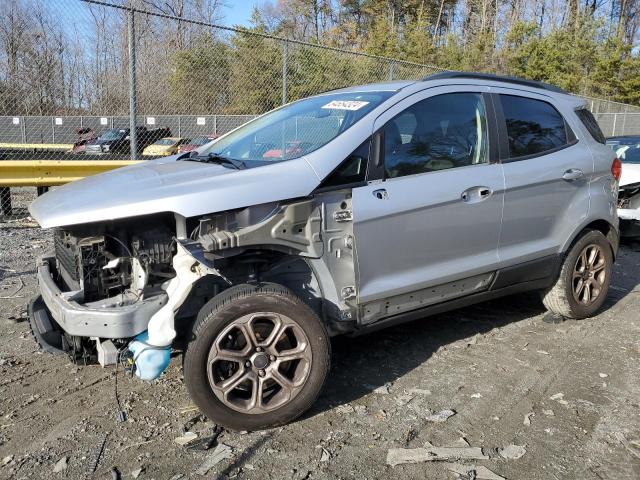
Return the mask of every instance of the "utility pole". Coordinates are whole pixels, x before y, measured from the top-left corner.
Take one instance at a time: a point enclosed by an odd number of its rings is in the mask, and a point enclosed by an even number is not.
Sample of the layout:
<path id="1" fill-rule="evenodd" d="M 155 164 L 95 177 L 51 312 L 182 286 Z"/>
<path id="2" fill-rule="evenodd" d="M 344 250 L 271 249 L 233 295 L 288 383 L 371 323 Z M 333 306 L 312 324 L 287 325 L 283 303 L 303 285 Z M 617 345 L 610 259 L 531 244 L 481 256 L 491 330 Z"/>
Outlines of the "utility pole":
<path id="1" fill-rule="evenodd" d="M 130 99 L 129 112 L 129 119 L 130 131 L 129 135 L 130 139 L 130 152 L 131 160 L 137 160 L 137 140 L 136 117 L 136 74 L 135 67 L 136 63 L 135 50 L 135 22 L 134 18 L 135 12 L 134 7 L 130 7 L 128 15 L 128 42 L 129 64 Z"/>

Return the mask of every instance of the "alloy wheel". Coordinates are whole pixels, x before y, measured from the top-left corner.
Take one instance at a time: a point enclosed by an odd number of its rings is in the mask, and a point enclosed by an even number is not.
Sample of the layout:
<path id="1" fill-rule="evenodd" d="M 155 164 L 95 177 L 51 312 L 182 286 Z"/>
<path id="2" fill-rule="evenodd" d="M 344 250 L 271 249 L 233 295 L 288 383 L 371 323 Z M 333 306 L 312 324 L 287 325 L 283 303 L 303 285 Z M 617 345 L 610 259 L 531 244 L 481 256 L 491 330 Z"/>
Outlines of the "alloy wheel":
<path id="1" fill-rule="evenodd" d="M 215 395 L 227 406 L 242 413 L 255 414 L 265 413 L 279 408 L 288 403 L 302 390 L 309 375 L 312 359 L 312 353 L 307 336 L 300 326 L 288 316 L 271 312 L 259 312 L 243 316 L 232 322 L 217 336 L 210 350 L 208 357 L 207 371 L 209 383 Z"/>
<path id="2" fill-rule="evenodd" d="M 606 258 L 601 246 L 594 244 L 590 244 L 583 249 L 577 259 L 574 268 L 572 280 L 572 287 L 574 299 L 578 302 L 584 305 L 590 305 L 597 300 L 604 288 L 607 273 L 606 268 Z"/>

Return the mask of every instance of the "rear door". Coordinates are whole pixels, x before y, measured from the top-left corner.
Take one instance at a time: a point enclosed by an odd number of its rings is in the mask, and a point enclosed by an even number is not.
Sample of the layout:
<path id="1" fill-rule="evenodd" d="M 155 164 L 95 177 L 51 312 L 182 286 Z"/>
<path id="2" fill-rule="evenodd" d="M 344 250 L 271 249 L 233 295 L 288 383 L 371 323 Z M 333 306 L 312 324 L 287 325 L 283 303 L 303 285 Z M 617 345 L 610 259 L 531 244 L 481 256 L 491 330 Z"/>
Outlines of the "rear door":
<path id="1" fill-rule="evenodd" d="M 490 100 L 481 87 L 462 86 L 430 89 L 407 98 L 377 118 L 374 129 L 383 134 L 381 151 L 384 163 L 384 180 L 353 189 L 353 213 L 358 277 L 357 282 L 359 303 L 363 304 L 425 289 L 493 270 L 497 260 L 497 251 L 502 209 L 503 179 L 500 164 L 492 162 L 491 122 L 493 118 Z M 445 299 L 435 288 L 431 299 L 423 295 L 398 303 L 398 310 L 412 305 L 416 308 Z M 460 283 L 445 295 L 463 295 L 466 289 L 484 286 Z"/>
<path id="2" fill-rule="evenodd" d="M 589 210 L 589 185 L 593 172 L 593 158 L 585 141 L 580 141 L 574 132 L 579 132 L 577 126 L 572 127 L 569 122 L 574 120 L 571 115 L 563 115 L 549 97 L 507 88 L 494 88 L 494 100 L 501 130 L 501 155 L 505 179 L 504 210 L 499 252 L 502 266 L 513 265 L 559 253 L 563 245 L 587 217 Z"/>

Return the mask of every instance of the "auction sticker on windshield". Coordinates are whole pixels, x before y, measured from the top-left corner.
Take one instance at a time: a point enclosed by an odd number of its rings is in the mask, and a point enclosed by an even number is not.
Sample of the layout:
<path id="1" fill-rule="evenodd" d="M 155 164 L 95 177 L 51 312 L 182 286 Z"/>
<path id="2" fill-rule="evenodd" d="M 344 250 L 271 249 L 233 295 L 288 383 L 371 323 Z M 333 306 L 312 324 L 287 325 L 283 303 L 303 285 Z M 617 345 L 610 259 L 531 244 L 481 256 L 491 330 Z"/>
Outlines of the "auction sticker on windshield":
<path id="1" fill-rule="evenodd" d="M 338 100 L 334 100 L 320 108 L 326 109 L 349 110 L 357 110 L 370 103 L 367 101 L 360 101 Z"/>

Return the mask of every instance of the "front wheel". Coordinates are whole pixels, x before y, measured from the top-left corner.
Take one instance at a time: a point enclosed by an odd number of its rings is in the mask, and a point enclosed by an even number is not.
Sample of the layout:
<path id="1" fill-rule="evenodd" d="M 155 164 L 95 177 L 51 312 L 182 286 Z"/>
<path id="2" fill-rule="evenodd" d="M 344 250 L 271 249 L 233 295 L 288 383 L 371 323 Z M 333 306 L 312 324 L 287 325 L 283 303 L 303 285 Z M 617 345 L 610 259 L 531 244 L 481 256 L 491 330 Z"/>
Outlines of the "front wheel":
<path id="1" fill-rule="evenodd" d="M 589 317 L 596 313 L 606 299 L 611 280 L 613 261 L 613 255 L 611 245 L 607 239 L 601 232 L 594 230 L 589 230 L 575 241 L 569 250 L 563 262 L 559 276 L 554 285 L 548 289 L 542 292 L 543 303 L 548 310 L 564 317 L 578 319 Z"/>
<path id="2" fill-rule="evenodd" d="M 215 423 L 234 430 L 255 430 L 284 424 L 296 418 L 311 406 L 319 394 L 329 369 L 330 355 L 330 343 L 326 328 L 316 314 L 296 296 L 283 286 L 271 283 L 264 283 L 258 286 L 245 284 L 232 287 L 212 299 L 200 311 L 185 355 L 184 372 L 186 385 L 196 405 Z"/>

